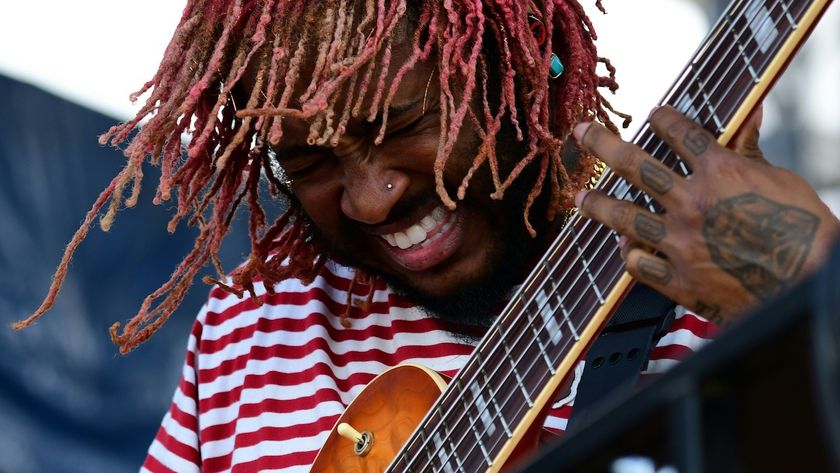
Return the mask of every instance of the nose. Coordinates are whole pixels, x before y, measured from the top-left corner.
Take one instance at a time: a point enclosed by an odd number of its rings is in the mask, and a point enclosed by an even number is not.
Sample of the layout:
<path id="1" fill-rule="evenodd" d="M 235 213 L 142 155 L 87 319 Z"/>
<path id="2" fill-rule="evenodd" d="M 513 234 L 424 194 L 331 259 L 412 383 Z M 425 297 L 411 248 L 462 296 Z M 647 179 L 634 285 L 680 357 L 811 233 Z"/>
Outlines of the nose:
<path id="1" fill-rule="evenodd" d="M 410 179 L 404 172 L 376 163 L 374 159 L 365 159 L 346 164 L 341 201 L 341 210 L 348 218 L 367 224 L 377 224 L 385 221 L 394 205 L 398 202 L 409 186 Z"/>

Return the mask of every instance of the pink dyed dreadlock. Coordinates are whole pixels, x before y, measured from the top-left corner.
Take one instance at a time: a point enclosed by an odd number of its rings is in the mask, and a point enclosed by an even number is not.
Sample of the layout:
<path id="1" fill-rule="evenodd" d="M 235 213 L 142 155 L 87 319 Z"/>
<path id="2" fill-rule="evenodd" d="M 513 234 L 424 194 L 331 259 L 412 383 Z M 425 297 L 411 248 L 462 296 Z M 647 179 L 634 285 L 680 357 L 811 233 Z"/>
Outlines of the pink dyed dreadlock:
<path id="1" fill-rule="evenodd" d="M 384 138 L 388 107 L 402 79 L 416 64 L 435 55 L 440 87 L 441 133 L 435 165 L 436 191 L 445 205 L 454 209 L 477 170 L 486 165 L 492 177 L 495 199 L 499 199 L 529 164 L 539 167 L 535 184 L 525 203 L 524 223 L 533 236 L 529 210 L 548 180 L 550 187 L 549 219 L 570 205 L 573 194 L 593 176 L 594 158 L 583 155 L 573 173 L 566 170 L 560 158 L 570 126 L 583 119 L 597 119 L 614 129 L 606 111 L 612 109 L 597 88 L 617 89 L 611 65 L 596 54 L 594 29 L 577 0 L 426 0 L 407 6 L 407 0 L 329 0 L 321 2 L 294 0 L 189 0 L 157 74 L 130 98 L 150 95 L 134 119 L 110 129 L 99 141 L 116 145 L 125 142 L 141 120 L 149 119 L 125 148 L 126 166 L 96 200 L 65 251 L 45 300 L 33 315 L 13 327 L 27 327 L 52 306 L 65 277 L 70 259 L 96 218 L 108 204 L 99 224 L 108 231 L 120 206 L 133 207 L 138 200 L 144 159 L 162 168 L 154 203 L 168 201 L 176 192 L 178 207 L 167 228 L 171 233 L 184 218 L 201 230 L 191 251 L 177 267 L 168 281 L 145 299 L 137 314 L 121 330 L 120 322 L 111 327 L 110 334 L 124 354 L 150 337 L 178 307 L 199 269 L 212 260 L 221 279 L 225 274 L 216 257 L 235 213 L 244 201 L 248 207 L 251 253 L 246 263 L 232 272 L 230 286 L 210 277 L 206 279 L 241 297 L 246 291 L 255 299 L 254 282 L 261 280 L 270 294 L 275 283 L 293 276 L 309 282 L 326 262 L 326 252 L 312 241 L 306 217 L 292 198 L 290 208 L 270 225 L 259 201 L 259 181 L 264 173 L 275 196 L 284 189 L 267 153 L 267 145 L 279 142 L 283 135 L 283 116 L 310 119 L 308 143 L 336 145 L 351 117 L 365 116 L 372 121 L 383 110 L 377 144 Z M 444 188 L 443 171 L 466 118 L 483 141 L 454 198 Z M 527 153 L 505 177 L 500 172 L 495 139 L 505 120 L 512 125 L 518 139 L 527 143 Z M 391 63 L 396 25 L 410 14 L 418 15 L 410 55 L 396 66 Z M 488 101 L 486 48 L 498 56 L 500 84 L 498 96 Z M 232 92 L 248 68 L 257 74 L 244 108 L 237 111 Z M 567 71 L 561 86 L 549 88 L 547 77 L 551 51 L 558 52 Z M 529 28 L 528 12 L 541 18 L 547 31 L 547 43 L 539 46 Z M 309 83 L 301 96 L 293 96 L 305 60 L 315 63 Z M 602 77 L 595 72 L 599 61 L 606 65 L 610 76 Z M 189 135 L 186 156 L 182 156 L 182 138 Z"/>

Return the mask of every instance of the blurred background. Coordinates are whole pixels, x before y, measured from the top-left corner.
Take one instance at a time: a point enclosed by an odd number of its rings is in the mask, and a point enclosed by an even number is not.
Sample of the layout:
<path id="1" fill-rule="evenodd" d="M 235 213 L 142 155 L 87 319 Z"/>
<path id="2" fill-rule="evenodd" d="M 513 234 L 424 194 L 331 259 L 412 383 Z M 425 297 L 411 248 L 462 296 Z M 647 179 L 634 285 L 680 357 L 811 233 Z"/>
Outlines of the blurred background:
<path id="1" fill-rule="evenodd" d="M 63 249 L 93 201 L 122 165 L 120 151 L 98 146 L 97 136 L 115 122 L 129 118 L 136 109 L 126 98 L 153 75 L 161 54 L 180 15 L 182 0 L 97 0 L 21 2 L 2 0 L 0 7 L 0 253 L 0 441 L 0 473 L 59 472 L 137 472 L 176 385 L 190 327 L 207 289 L 198 282 L 180 310 L 152 340 L 128 356 L 119 356 L 107 333 L 107 326 L 132 316 L 144 296 L 161 284 L 191 246 L 193 231 L 183 227 L 173 236 L 164 231 L 171 208 L 151 206 L 156 169 L 146 169 L 147 183 L 139 208 L 121 213 L 110 234 L 94 229 L 77 254 L 56 307 L 36 325 L 18 334 L 7 327 L 39 306 Z M 766 102 L 762 138 L 764 151 L 772 162 L 793 169 L 811 182 L 836 213 L 840 210 L 840 31 L 840 11 L 834 5 Z M 600 51 L 617 65 L 621 87 L 612 104 L 637 118 L 624 135 L 628 140 L 670 85 L 725 5 L 723 1 L 649 0 L 641 2 L 606 0 L 606 17 L 589 8 L 600 38 Z M 225 242 L 223 260 L 228 268 L 247 256 L 248 244 L 241 228 Z"/>

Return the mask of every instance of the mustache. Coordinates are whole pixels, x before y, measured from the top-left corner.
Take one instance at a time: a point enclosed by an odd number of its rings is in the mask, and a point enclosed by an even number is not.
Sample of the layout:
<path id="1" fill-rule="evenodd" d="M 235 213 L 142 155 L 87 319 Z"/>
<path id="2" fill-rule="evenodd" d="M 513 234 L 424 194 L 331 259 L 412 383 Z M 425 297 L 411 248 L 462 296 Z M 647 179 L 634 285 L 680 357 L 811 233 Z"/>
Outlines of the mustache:
<path id="1" fill-rule="evenodd" d="M 366 230 L 417 216 L 420 209 L 430 206 L 432 202 L 439 204 L 441 203 L 440 199 L 437 194 L 432 188 L 428 190 L 420 190 L 404 196 L 391 208 L 385 221 L 373 225 L 356 222 L 352 222 L 356 226 Z"/>

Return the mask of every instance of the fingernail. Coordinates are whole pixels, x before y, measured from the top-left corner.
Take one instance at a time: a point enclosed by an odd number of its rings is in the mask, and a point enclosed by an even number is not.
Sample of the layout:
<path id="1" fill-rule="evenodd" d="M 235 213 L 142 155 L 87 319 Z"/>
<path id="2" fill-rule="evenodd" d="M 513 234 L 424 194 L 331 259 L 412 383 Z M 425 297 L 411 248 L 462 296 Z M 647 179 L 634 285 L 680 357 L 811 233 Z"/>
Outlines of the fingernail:
<path id="1" fill-rule="evenodd" d="M 583 140 L 583 138 L 591 124 L 591 122 L 583 122 L 578 124 L 574 128 L 573 133 L 575 137 L 579 142 Z"/>
<path id="2" fill-rule="evenodd" d="M 655 106 L 650 112 L 648 116 L 648 120 L 651 120 L 653 116 L 656 112 L 662 108 L 662 106 Z"/>
<path id="3" fill-rule="evenodd" d="M 622 250 L 626 248 L 629 242 L 629 240 L 627 236 L 623 235 L 621 235 L 618 242 L 619 246 Z"/>
<path id="4" fill-rule="evenodd" d="M 588 192 L 588 191 L 584 190 L 577 193 L 575 197 L 575 204 L 578 209 L 580 209 L 585 198 Z"/>

